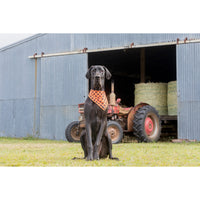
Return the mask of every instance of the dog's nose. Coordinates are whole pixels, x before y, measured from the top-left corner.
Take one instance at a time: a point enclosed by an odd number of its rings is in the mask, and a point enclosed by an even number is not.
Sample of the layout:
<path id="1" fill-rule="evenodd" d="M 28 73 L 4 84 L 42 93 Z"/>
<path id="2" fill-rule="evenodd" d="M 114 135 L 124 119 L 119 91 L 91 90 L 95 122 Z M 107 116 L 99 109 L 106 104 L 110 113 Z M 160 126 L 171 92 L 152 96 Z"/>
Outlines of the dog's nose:
<path id="1" fill-rule="evenodd" d="M 100 79 L 100 75 L 96 75 L 95 77 L 96 79 Z"/>

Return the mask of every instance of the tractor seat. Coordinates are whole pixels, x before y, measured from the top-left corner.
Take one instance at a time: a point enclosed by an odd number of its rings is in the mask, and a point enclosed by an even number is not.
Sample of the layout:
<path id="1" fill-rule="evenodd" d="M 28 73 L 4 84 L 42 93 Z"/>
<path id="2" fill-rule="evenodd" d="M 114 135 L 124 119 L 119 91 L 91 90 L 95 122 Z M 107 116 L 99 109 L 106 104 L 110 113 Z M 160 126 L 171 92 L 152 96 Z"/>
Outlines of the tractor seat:
<path id="1" fill-rule="evenodd" d="M 133 107 L 124 108 L 120 106 L 119 107 L 119 115 L 125 115 L 129 113 L 132 108 Z"/>

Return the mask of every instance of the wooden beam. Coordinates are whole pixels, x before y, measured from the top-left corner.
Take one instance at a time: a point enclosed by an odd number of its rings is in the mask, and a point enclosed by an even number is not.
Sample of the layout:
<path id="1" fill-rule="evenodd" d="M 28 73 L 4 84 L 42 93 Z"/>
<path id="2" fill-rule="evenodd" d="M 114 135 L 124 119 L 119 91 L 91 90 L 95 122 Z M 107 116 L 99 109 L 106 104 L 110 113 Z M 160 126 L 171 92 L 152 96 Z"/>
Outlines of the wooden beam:
<path id="1" fill-rule="evenodd" d="M 141 48 L 140 55 L 140 81 L 141 83 L 145 83 L 145 48 Z"/>

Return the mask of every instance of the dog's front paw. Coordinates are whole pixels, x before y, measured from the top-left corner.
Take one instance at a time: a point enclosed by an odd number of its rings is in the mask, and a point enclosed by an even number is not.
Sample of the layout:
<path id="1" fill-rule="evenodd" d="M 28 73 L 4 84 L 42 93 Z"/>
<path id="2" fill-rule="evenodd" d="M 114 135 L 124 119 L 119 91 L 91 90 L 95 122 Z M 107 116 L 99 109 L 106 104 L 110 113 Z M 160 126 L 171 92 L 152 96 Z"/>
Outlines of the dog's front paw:
<path id="1" fill-rule="evenodd" d="M 99 160 L 99 156 L 97 152 L 95 155 L 94 153 L 94 160 Z"/>
<path id="2" fill-rule="evenodd" d="M 91 154 L 92 155 L 88 155 L 86 158 L 87 161 L 89 161 L 93 160 L 93 155 Z"/>

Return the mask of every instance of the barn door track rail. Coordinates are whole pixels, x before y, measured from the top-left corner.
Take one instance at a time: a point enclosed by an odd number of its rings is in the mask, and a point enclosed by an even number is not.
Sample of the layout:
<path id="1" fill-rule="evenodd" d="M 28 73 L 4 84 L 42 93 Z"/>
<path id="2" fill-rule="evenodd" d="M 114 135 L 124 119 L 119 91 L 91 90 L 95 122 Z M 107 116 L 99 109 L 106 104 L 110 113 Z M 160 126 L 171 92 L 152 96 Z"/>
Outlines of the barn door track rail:
<path id="1" fill-rule="evenodd" d="M 134 45 L 134 43 L 129 44 L 131 45 L 118 47 L 108 48 L 94 49 L 88 50 L 88 48 L 85 48 L 80 50 L 57 53 L 54 53 L 46 54 L 43 52 L 40 54 L 35 53 L 34 55 L 28 57 L 28 58 L 33 59 L 39 58 L 52 57 L 59 56 L 72 55 L 76 54 L 91 53 L 107 51 L 120 50 L 132 49 L 137 48 L 153 47 L 160 46 L 176 45 L 192 43 L 200 43 L 200 39 L 190 39 L 188 40 L 187 36 L 184 40 L 180 40 L 178 37 L 176 41 L 166 42 L 156 43 L 140 45 Z"/>

